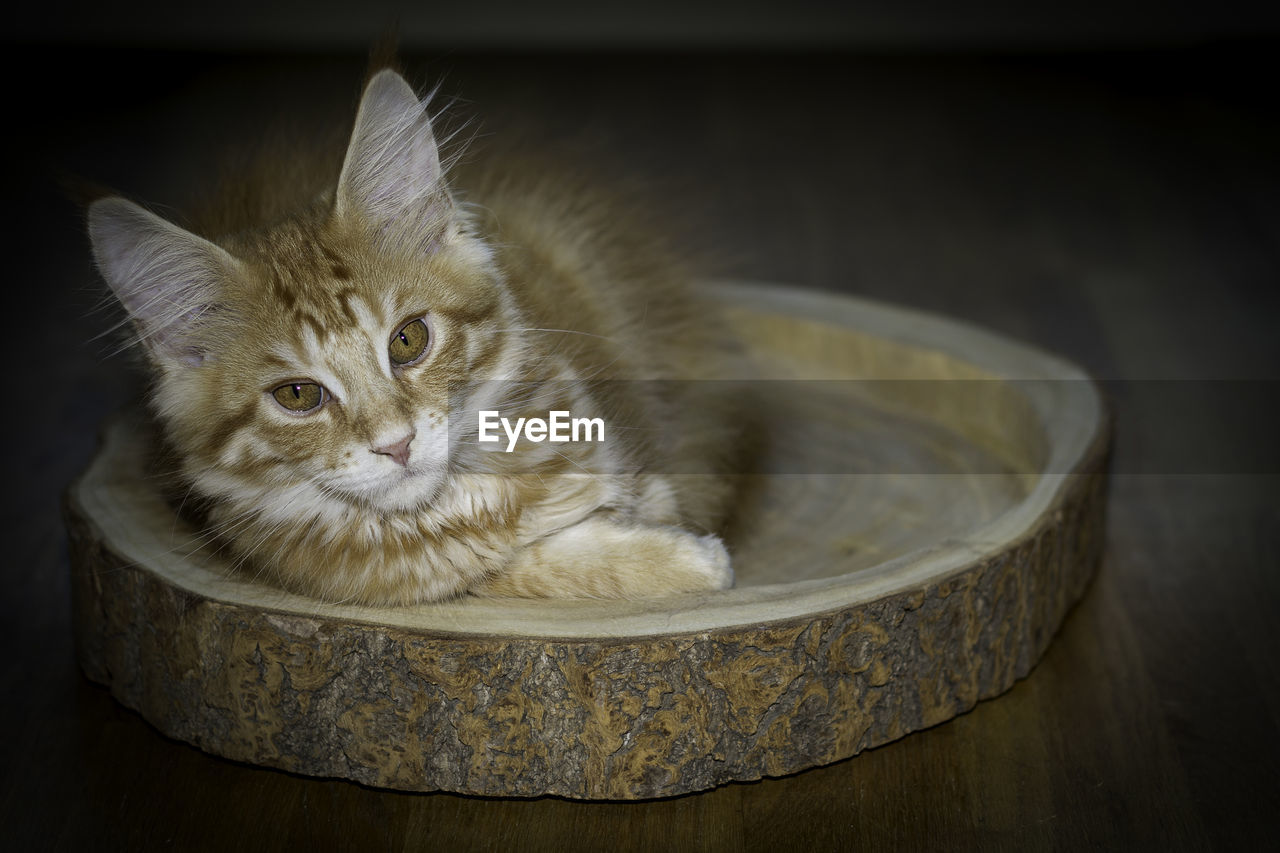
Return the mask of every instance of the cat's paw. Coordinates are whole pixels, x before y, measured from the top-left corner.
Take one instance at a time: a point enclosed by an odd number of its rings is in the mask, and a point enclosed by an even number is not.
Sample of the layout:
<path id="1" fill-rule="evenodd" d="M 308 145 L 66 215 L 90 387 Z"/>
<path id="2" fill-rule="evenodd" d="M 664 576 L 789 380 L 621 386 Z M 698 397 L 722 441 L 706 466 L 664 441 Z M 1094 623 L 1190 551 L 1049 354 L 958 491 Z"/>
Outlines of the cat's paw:
<path id="1" fill-rule="evenodd" d="M 630 524 L 597 515 L 536 541 L 515 553 L 504 569 L 470 590 L 477 595 L 572 598 L 648 598 L 687 593 L 718 591 L 730 588 L 735 578 L 724 543 L 715 535 L 698 535 L 674 526 Z"/>
<path id="2" fill-rule="evenodd" d="M 701 536 L 691 536 L 687 539 L 691 545 L 691 553 L 687 558 L 687 564 L 699 578 L 705 579 L 707 590 L 723 590 L 731 588 L 734 583 L 734 573 L 728 551 L 719 537 L 712 534 Z"/>

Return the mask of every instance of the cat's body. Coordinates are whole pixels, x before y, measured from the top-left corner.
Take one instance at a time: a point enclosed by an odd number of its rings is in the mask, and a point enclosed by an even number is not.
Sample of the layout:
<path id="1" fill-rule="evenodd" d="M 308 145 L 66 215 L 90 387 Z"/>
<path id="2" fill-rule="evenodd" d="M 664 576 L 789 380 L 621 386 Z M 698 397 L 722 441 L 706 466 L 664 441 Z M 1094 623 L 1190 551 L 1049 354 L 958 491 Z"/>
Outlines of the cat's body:
<path id="1" fill-rule="evenodd" d="M 732 582 L 728 556 L 720 540 L 706 532 L 722 515 L 727 491 L 721 477 L 665 475 L 724 453 L 732 431 L 726 413 L 687 397 L 691 384 L 641 381 L 714 375 L 718 344 L 671 256 L 592 192 L 524 169 L 477 168 L 472 179 L 446 183 L 428 118 L 412 89 L 392 71 L 371 78 L 340 171 L 328 176 L 280 174 L 302 203 L 278 210 L 287 188 L 229 195 L 209 212 L 201 238 L 116 197 L 90 206 L 90 233 L 99 267 L 140 333 L 155 374 L 152 408 L 179 461 L 183 483 L 206 502 L 209 526 L 238 562 L 292 590 L 331 600 L 383 604 L 427 602 L 463 593 L 574 597 L 635 597 L 724 588 Z M 608 442 L 524 442 L 511 454 L 477 441 L 476 414 L 485 409 L 512 418 L 582 410 L 614 425 Z"/>

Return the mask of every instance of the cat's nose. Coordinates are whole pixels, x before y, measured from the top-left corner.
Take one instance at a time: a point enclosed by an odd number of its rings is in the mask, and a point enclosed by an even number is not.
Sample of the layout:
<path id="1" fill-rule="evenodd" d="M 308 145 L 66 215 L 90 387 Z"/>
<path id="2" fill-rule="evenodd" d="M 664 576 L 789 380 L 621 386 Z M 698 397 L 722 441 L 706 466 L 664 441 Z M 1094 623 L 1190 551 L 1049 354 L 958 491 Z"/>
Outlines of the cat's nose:
<path id="1" fill-rule="evenodd" d="M 409 446 L 417 433 L 411 432 L 399 440 L 380 446 L 372 447 L 372 453 L 389 456 L 398 464 L 403 467 L 407 467 L 410 451 Z"/>

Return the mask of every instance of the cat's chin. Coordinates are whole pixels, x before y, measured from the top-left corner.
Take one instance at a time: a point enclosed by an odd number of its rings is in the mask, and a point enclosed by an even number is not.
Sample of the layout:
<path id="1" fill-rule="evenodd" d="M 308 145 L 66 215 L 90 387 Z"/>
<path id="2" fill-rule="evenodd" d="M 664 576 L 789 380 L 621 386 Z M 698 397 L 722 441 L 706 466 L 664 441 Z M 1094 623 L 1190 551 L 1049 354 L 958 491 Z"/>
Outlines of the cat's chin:
<path id="1" fill-rule="evenodd" d="M 430 469 L 426 471 L 410 471 L 405 473 L 399 481 L 372 494 L 362 496 L 363 503 L 381 512 L 389 514 L 399 514 L 413 512 L 431 503 L 438 495 L 445 482 L 444 472 Z"/>

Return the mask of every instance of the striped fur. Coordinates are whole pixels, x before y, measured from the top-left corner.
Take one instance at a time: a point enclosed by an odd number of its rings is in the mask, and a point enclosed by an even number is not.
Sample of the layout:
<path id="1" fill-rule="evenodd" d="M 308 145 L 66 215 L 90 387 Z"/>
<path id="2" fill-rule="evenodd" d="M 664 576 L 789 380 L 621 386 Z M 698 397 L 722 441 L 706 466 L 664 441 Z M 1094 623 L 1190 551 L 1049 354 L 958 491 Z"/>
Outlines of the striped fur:
<path id="1" fill-rule="evenodd" d="M 335 183 L 297 203 L 288 216 L 254 217 L 252 206 L 235 200 L 206 218 L 221 225 L 198 237 L 117 196 L 90 205 L 89 232 L 100 271 L 129 314 L 155 375 L 151 405 L 178 459 L 183 485 L 207 504 L 209 533 L 231 553 L 237 566 L 291 590 L 332 601 L 405 605 L 464 594 L 566 597 L 636 597 L 726 587 L 733 578 L 722 542 L 706 532 L 724 508 L 725 486 L 721 478 L 662 476 L 662 465 L 723 447 L 730 435 L 724 417 L 633 383 L 597 383 L 602 379 L 667 379 L 712 362 L 714 342 L 698 308 L 689 301 L 678 266 L 602 196 L 536 172 L 491 167 L 447 183 L 426 111 L 404 79 L 387 70 L 370 79 Z M 555 406 L 601 409 L 627 428 L 608 444 L 531 445 L 509 455 L 481 450 L 469 425 L 481 407 L 542 414 Z M 389 357 L 389 343 L 402 327 L 420 317 L 429 326 L 432 340 L 421 361 L 401 368 Z M 326 402 L 306 415 L 288 411 L 272 392 L 297 383 L 323 386 Z M 389 450 L 411 435 L 403 463 Z"/>

